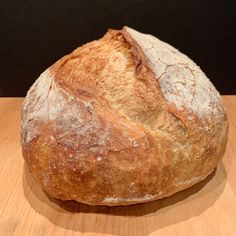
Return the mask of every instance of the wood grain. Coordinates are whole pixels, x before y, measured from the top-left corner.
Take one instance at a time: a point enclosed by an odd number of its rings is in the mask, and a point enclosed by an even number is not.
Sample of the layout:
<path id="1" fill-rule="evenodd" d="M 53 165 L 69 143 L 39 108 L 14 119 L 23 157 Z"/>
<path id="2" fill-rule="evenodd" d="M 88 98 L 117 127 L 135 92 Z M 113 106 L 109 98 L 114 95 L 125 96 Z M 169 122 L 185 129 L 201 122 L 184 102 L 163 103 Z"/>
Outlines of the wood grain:
<path id="1" fill-rule="evenodd" d="M 236 130 L 236 96 L 224 96 L 223 98 L 227 109 L 227 113 L 230 121 L 230 127 L 229 138 L 226 152 L 222 161 L 215 172 L 205 180 L 196 185 L 191 188 L 164 199 L 150 203 L 126 207 L 92 207 L 70 201 L 64 202 L 49 198 L 44 194 L 40 188 L 32 179 L 28 172 L 21 154 L 20 137 L 20 115 L 23 98 L 0 98 L 0 164 L 1 168 L 0 175 L 0 235 L 79 235 L 83 234 L 88 235 L 139 235 L 194 235 L 201 236 L 236 235 Z"/>

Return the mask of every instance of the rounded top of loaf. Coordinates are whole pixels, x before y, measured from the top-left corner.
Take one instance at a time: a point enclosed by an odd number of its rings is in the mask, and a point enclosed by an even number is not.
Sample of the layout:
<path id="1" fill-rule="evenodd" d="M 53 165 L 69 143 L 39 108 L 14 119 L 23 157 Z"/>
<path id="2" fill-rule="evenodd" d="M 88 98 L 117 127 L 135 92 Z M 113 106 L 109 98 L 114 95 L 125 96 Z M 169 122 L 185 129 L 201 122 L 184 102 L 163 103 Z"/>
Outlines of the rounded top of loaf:
<path id="1" fill-rule="evenodd" d="M 224 151 L 227 137 L 227 120 L 223 104 L 220 95 L 199 67 L 189 58 L 168 44 L 150 35 L 140 33 L 128 27 L 121 30 L 109 30 L 103 38 L 84 45 L 61 59 L 45 71 L 30 89 L 25 100 L 22 115 L 22 138 L 23 154 L 36 179 L 42 184 L 43 188 L 53 196 L 63 199 L 72 199 L 91 204 L 127 204 L 146 201 L 169 195 L 195 183 L 209 174 L 216 165 Z"/>

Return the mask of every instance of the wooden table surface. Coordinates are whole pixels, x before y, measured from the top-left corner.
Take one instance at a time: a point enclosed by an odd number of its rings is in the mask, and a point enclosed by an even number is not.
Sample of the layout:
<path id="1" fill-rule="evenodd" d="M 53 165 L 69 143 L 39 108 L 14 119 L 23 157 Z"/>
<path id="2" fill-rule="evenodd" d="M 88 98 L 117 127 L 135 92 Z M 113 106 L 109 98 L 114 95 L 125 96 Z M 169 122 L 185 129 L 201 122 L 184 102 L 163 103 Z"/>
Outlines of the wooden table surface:
<path id="1" fill-rule="evenodd" d="M 30 176 L 25 165 L 21 153 L 19 130 L 20 116 L 23 98 L 0 98 L 0 235 L 40 235 L 44 236 L 53 235 L 79 235 L 83 234 L 90 235 L 171 235 L 184 235 L 189 236 L 198 235 L 215 236 L 236 235 L 236 96 L 223 96 L 230 122 L 230 129 L 227 150 L 215 173 L 210 176 L 205 180 L 186 190 L 164 199 L 150 203 L 137 205 L 126 207 L 92 207 L 82 204 L 77 204 L 73 202 L 62 203 L 48 198 Z"/>

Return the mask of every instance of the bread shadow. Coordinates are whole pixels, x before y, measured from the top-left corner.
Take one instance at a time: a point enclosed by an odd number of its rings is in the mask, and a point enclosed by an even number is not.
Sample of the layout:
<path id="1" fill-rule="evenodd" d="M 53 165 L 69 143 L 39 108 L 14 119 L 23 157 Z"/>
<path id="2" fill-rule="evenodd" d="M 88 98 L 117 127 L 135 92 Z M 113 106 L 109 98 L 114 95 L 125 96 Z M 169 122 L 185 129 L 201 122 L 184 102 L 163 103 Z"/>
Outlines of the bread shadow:
<path id="1" fill-rule="evenodd" d="M 169 225 L 175 224 L 179 222 L 188 220 L 201 214 L 214 204 L 224 190 L 226 179 L 226 170 L 221 162 L 217 169 L 204 180 L 190 188 L 163 199 L 152 202 L 128 206 L 115 207 L 99 206 L 91 206 L 73 201 L 63 201 L 49 197 L 42 191 L 40 187 L 33 179 L 30 175 L 28 168 L 24 164 L 23 181 L 23 188 L 25 197 L 31 206 L 36 212 L 45 217 L 54 224 L 62 228 L 74 231 L 85 232 L 103 233 L 119 235 L 146 235 Z M 143 227 L 144 223 L 148 227 Z"/>

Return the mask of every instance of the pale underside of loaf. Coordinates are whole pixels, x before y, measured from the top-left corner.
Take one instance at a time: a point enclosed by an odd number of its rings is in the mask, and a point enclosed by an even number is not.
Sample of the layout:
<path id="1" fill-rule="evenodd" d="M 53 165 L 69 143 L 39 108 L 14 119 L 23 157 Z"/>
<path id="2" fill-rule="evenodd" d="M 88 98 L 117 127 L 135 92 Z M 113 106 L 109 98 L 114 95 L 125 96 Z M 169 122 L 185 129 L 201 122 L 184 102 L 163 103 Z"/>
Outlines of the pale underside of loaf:
<path id="1" fill-rule="evenodd" d="M 197 65 L 186 56 L 171 46 L 150 35 L 142 34 L 125 26 L 122 30 L 111 30 L 101 39 L 87 44 L 77 49 L 57 62 L 45 71 L 30 89 L 25 100 L 22 115 L 22 145 L 23 155 L 32 174 L 46 192 L 52 196 L 64 200 L 74 200 L 93 205 L 126 205 L 149 201 L 165 197 L 191 186 L 203 179 L 213 171 L 223 154 L 226 146 L 228 125 L 223 103 L 218 92 Z"/>

